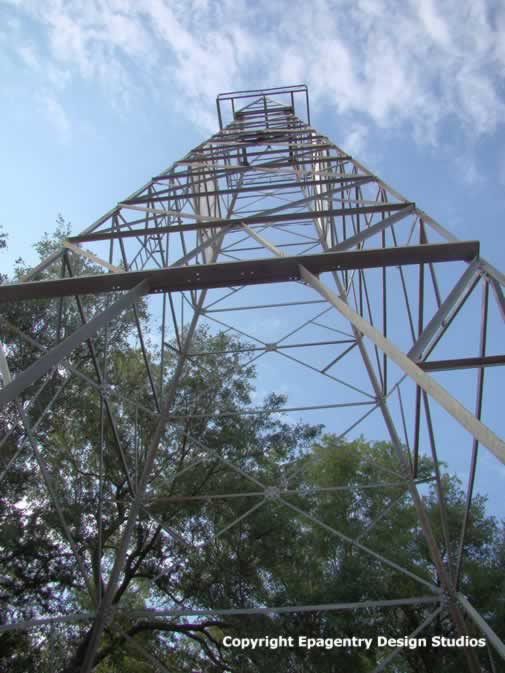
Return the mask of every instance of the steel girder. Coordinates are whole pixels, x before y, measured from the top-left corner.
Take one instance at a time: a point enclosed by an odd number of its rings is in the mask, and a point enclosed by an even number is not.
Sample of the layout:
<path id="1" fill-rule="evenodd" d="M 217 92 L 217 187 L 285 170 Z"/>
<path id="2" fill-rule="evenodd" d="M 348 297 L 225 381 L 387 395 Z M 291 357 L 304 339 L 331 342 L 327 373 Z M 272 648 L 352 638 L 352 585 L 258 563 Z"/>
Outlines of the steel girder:
<path id="1" fill-rule="evenodd" d="M 154 670 L 166 668 L 121 628 L 116 617 L 136 612 L 122 607 L 122 582 L 140 516 L 148 516 L 158 524 L 165 544 L 190 544 L 183 533 L 157 514 L 148 493 L 169 427 L 198 449 L 195 459 L 174 466 L 172 481 L 208 460 L 215 460 L 256 485 L 254 492 L 169 494 L 167 504 L 224 501 L 240 497 L 256 501 L 215 534 L 216 539 L 230 532 L 261 507 L 285 507 L 306 524 L 317 526 L 388 568 L 421 584 L 425 595 L 310 605 L 209 607 L 165 605 L 138 611 L 138 617 L 242 615 L 432 605 L 436 608 L 413 633 L 417 633 L 444 614 L 461 634 L 468 633 L 467 615 L 486 636 L 495 652 L 505 658 L 504 646 L 460 591 L 467 534 L 480 444 L 505 464 L 505 446 L 496 417 L 484 413 L 484 391 L 490 368 L 505 364 L 505 354 L 490 341 L 490 320 L 505 319 L 504 276 L 480 258 L 476 241 L 458 241 L 434 220 L 310 126 L 307 88 L 300 86 L 261 91 L 221 94 L 217 100 L 220 130 L 61 247 L 17 283 L 0 286 L 0 326 L 6 346 L 0 353 L 0 401 L 12 418 L 1 446 L 20 426 L 15 452 L 7 456 L 0 479 L 31 450 L 45 481 L 50 505 L 55 508 L 93 609 L 83 612 L 2 623 L 0 631 L 85 622 L 91 626 L 79 670 L 92 671 L 106 631 L 123 633 L 125 645 L 141 651 Z M 315 413 L 341 437 L 379 432 L 393 445 L 398 463 L 397 479 L 376 483 L 376 489 L 401 484 L 405 490 L 376 519 L 385 517 L 407 493 L 413 502 L 440 586 L 365 543 L 369 529 L 352 538 L 293 501 L 295 491 L 288 484 L 265 484 L 180 429 L 187 418 L 213 418 L 207 413 L 174 414 L 174 401 L 188 365 L 209 354 L 194 351 L 194 336 L 201 323 L 248 339 L 246 365 L 267 361 L 312 375 L 312 395 L 302 394 L 283 414 Z M 98 567 L 65 516 L 64 491 L 43 457 L 49 450 L 37 435 L 69 379 L 96 392 L 99 406 L 97 521 Z M 418 457 L 427 451 L 432 457 L 443 532 L 447 543 L 447 517 L 440 454 L 451 439 L 470 455 L 466 501 L 459 546 L 441 553 L 420 492 L 425 481 L 417 476 Z M 107 339 L 115 320 L 126 311 L 133 311 L 133 334 L 143 355 L 143 401 L 128 399 L 105 358 L 97 357 L 96 340 Z M 127 486 L 125 521 L 115 551 L 104 552 L 104 457 L 109 449 L 118 456 Z M 39 299 L 57 305 L 54 343 L 39 343 L 10 321 L 5 306 Z M 475 345 L 468 339 L 463 354 L 451 350 L 462 343 L 453 325 L 467 309 L 479 326 Z M 9 360 L 13 343 L 25 343 L 41 354 L 23 371 L 10 371 Z M 460 370 L 476 370 L 473 399 L 450 374 Z M 36 402 L 56 372 L 64 382 L 43 409 Z M 141 297 L 157 324 L 157 333 L 145 334 L 138 303 Z M 137 415 L 148 416 L 152 432 L 139 450 Z M 77 355 L 85 346 L 93 363 L 92 374 L 82 369 Z M 476 654 L 466 650 L 466 666 L 473 672 L 481 669 Z M 74 310 L 81 324 L 66 333 L 65 319 Z M 136 434 L 133 443 L 124 436 L 125 417 Z M 164 380 L 164 362 L 172 356 L 171 380 Z M 96 310 L 84 310 L 83 299 L 97 298 Z M 296 116 L 296 99 L 303 99 L 305 119 Z M 266 413 L 261 407 L 241 410 L 244 416 Z M 336 492 L 351 487 L 336 483 L 326 491 Z M 481 289 L 480 311 L 471 304 Z M 395 651 L 375 669 L 384 671 Z M 111 432 L 110 447 L 105 444 L 106 427 Z M 227 123 L 225 105 L 231 106 L 231 120 Z M 272 320 L 272 308 L 282 321 Z M 253 328 L 250 315 L 262 329 Z"/>

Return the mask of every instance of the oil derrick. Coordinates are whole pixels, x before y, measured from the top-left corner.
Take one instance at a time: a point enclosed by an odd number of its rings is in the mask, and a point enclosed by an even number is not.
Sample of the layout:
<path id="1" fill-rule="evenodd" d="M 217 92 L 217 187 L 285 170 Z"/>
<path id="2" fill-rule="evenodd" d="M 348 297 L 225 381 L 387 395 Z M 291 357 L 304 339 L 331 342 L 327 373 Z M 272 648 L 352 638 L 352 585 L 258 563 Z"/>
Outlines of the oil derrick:
<path id="1" fill-rule="evenodd" d="M 78 235 L 72 236 L 18 283 L 0 285 L 1 397 L 4 419 L 2 480 L 16 464 L 38 472 L 66 548 L 75 560 L 75 579 L 90 609 L 62 615 L 36 613 L 26 620 L 7 604 L 2 631 L 23 629 L 48 638 L 50 629 L 82 623 L 91 630 L 80 652 L 79 671 L 90 673 L 106 638 L 114 634 L 156 670 L 167 669 L 133 637 L 125 633 L 125 620 L 135 612 L 121 586 L 141 518 L 159 526 L 162 545 L 199 546 L 189 525 L 172 525 L 171 507 L 199 506 L 220 512 L 220 525 L 211 533 L 223 540 L 260 509 L 287 508 L 302 527 L 319 527 L 363 559 L 418 584 L 418 592 L 410 595 L 356 596 L 346 603 L 299 605 L 287 599 L 285 605 L 227 604 L 217 597 L 213 607 L 155 600 L 135 615 L 139 618 L 253 615 L 372 609 L 391 610 L 401 605 L 426 608 L 426 618 L 409 634 L 415 636 L 443 617 L 452 624 L 455 635 L 485 635 L 489 646 L 482 651 L 463 650 L 462 660 L 470 672 L 481 670 L 482 661 L 505 656 L 505 647 L 461 590 L 477 462 L 484 455 L 505 463 L 505 443 L 499 436 L 500 414 L 487 395 L 503 364 L 504 276 L 479 256 L 478 241 L 461 241 L 311 126 L 306 86 L 220 94 L 216 100 L 220 130 Z M 297 492 L 290 472 L 274 483 L 247 474 L 247 461 L 238 464 L 188 429 L 188 419 L 214 419 L 208 400 L 183 414 L 173 408 L 188 367 L 197 369 L 205 357 L 224 357 L 226 352 L 200 352 L 195 337 L 202 326 L 234 336 L 245 366 L 256 365 L 260 388 L 271 389 L 274 381 L 289 391 L 288 405 L 265 410 L 262 405 L 228 413 L 252 417 L 268 413 L 320 422 L 341 437 L 385 439 L 392 447 L 396 468 L 368 486 L 384 490 L 384 510 L 352 537 L 312 513 L 309 503 L 324 495 L 317 490 Z M 84 524 L 72 510 L 72 495 L 51 465 L 52 411 L 71 389 L 74 400 L 82 388 L 96 396 L 96 428 L 77 445 L 65 448 L 72 459 L 65 469 L 92 475 L 97 516 Z M 390 552 L 373 548 L 373 527 L 389 515 L 404 497 L 412 501 L 439 582 L 432 581 L 397 559 L 394 539 Z M 467 463 L 466 506 L 461 515 L 459 544 L 450 544 L 441 463 L 448 450 L 464 454 Z M 131 373 L 113 363 L 113 347 L 126 314 L 131 328 L 130 343 L 141 355 L 137 397 L 125 395 L 123 383 Z M 192 492 L 186 476 L 198 475 L 216 463 L 238 477 L 239 493 Z M 119 497 L 126 514 L 113 549 L 107 548 L 107 514 L 113 490 L 106 480 L 108 460 L 125 483 Z M 164 459 L 170 474 L 164 508 L 156 507 L 150 496 Z M 41 321 L 36 336 L 24 325 L 10 320 L 10 308 L 23 304 Z M 428 481 L 439 497 L 439 520 L 430 520 L 422 497 Z M 83 543 L 82 526 L 96 530 L 97 549 L 91 550 Z M 432 457 L 434 471 L 428 476 L 417 473 L 423 453 Z M 360 485 L 331 484 L 324 494 L 355 488 Z M 11 364 L 23 348 L 27 351 L 22 369 Z M 183 461 L 173 447 L 183 441 L 188 449 Z M 396 652 L 391 650 L 375 670 L 384 670 Z M 433 527 L 441 528 L 446 544 L 442 550 Z M 144 330 L 146 311 L 152 317 L 148 334 Z"/>

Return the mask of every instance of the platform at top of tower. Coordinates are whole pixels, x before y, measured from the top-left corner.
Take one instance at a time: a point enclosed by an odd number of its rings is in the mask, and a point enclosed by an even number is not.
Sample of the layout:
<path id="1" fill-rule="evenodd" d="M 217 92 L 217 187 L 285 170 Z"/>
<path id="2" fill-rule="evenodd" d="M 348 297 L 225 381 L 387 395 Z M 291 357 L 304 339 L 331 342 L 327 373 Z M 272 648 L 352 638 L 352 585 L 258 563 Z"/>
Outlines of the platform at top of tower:
<path id="1" fill-rule="evenodd" d="M 217 96 L 216 101 L 219 124 L 221 129 L 233 120 L 242 119 L 258 114 L 267 116 L 276 110 L 292 112 L 310 125 L 310 110 L 308 89 L 305 84 L 291 86 L 246 90 L 222 93 Z"/>

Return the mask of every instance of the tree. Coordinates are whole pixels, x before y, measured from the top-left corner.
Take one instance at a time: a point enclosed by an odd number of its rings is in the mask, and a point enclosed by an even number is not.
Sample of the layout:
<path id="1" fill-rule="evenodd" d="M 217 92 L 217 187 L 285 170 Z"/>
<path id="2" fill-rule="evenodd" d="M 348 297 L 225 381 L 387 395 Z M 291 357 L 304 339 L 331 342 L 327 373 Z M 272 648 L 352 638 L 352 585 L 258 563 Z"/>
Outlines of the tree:
<path id="1" fill-rule="evenodd" d="M 139 374 L 144 370 L 143 355 L 134 340 L 136 325 L 132 311 L 127 311 L 94 341 L 94 352 L 85 344 L 72 355 L 72 366 L 90 380 L 95 379 L 95 363 L 102 365 L 107 350 L 107 381 L 110 391 L 120 379 L 122 393 L 138 404 L 137 424 L 123 409 L 124 400 L 108 394 L 107 403 L 115 418 L 115 426 L 95 422 L 105 411 L 105 400 L 85 381 L 59 366 L 47 377 L 30 412 L 31 423 L 40 417 L 37 429 L 37 445 L 50 473 L 53 492 L 95 590 L 101 586 L 100 567 L 108 567 L 129 507 L 129 490 L 125 470 L 141 462 L 153 419 L 141 409 L 152 408 L 152 391 L 148 385 L 139 386 Z M 150 487 L 153 499 L 156 494 L 170 495 L 174 488 L 162 477 L 191 463 L 203 450 L 189 438 L 193 436 L 215 450 L 216 458 L 199 471 L 199 485 L 191 490 L 200 492 L 216 471 L 216 459 L 246 463 L 252 460 L 265 461 L 263 445 L 278 460 L 301 445 L 305 447 L 317 430 L 304 426 L 288 426 L 266 414 L 260 418 L 234 415 L 251 400 L 253 369 L 241 369 L 243 355 L 226 358 L 211 356 L 191 360 L 179 387 L 173 414 L 184 417 L 197 405 L 200 415 L 181 427 L 169 426 L 162 440 L 173 450 L 160 456 L 155 466 L 160 477 Z M 90 604 L 61 521 L 50 499 L 29 445 L 6 473 L 1 501 L 1 516 L 7 532 L 2 541 L 1 560 L 8 571 L 2 578 L 2 593 L 8 600 L 8 618 L 17 619 L 89 609 Z M 173 539 L 163 533 L 164 528 L 184 527 L 187 513 L 179 502 L 167 512 L 156 512 L 156 501 L 148 514 L 147 507 L 136 529 L 136 543 L 129 552 L 125 574 L 115 600 L 134 606 L 143 606 L 147 596 L 143 586 L 148 578 L 154 581 L 158 600 L 169 598 L 180 601 L 193 590 L 198 572 L 202 573 L 205 556 L 199 551 L 194 554 L 195 573 L 187 573 L 184 549 L 173 548 Z M 2 307 L 2 315 L 8 338 L 6 342 L 12 374 L 24 369 L 38 356 L 39 347 L 48 348 L 80 324 L 83 314 L 103 309 L 108 299 L 87 297 L 81 303 L 44 300 Z M 204 652 L 212 662 L 216 643 L 209 630 L 217 625 L 214 619 L 174 625 L 173 620 L 164 626 L 165 633 L 187 634 L 197 646 L 185 647 L 185 669 Z M 66 651 L 74 654 L 61 664 L 66 671 L 76 670 L 90 630 L 85 626 L 65 628 L 55 639 L 65 640 Z M 4 447 L 5 467 L 17 453 L 24 437 L 14 404 L 8 407 L 3 430 L 9 435 Z M 43 671 L 49 663 L 43 658 L 54 654 L 55 646 L 48 647 L 43 657 L 35 656 L 35 642 L 31 651 L 25 644 L 8 658 L 9 666 Z M 213 336 L 199 332 L 194 341 L 195 350 L 225 350 L 238 345 L 231 339 L 219 334 Z M 112 657 L 124 671 L 123 637 L 110 632 L 108 644 L 98 653 L 97 664 Z M 68 233 L 61 225 L 54 239 L 45 238 L 37 247 L 41 257 L 48 256 Z M 205 529 L 190 510 L 190 537 L 205 542 Z M 129 629 L 132 634 L 151 634 L 154 625 L 141 619 Z M 166 356 L 161 377 L 168 381 L 175 365 L 176 355 Z M 98 512 L 97 495 L 101 458 L 104 466 L 102 510 Z M 159 378 L 161 364 L 153 352 L 150 362 L 155 378 Z M 267 409 L 276 409 L 283 399 L 272 395 L 266 402 Z M 219 417 L 208 423 L 217 407 L 233 415 Z M 146 324 L 145 306 L 138 305 L 139 320 Z M 81 261 L 79 271 L 95 272 L 93 266 Z M 26 392 L 26 400 L 32 399 L 39 382 Z M 19 277 L 27 270 L 21 262 L 16 270 Z M 101 540 L 97 534 L 98 520 L 103 522 Z M 30 336 L 29 341 L 19 337 L 18 330 Z M 11 635 L 4 637 L 13 653 Z M 49 277 L 55 270 L 47 269 L 42 277 Z M 126 455 L 121 455 L 117 446 L 126 447 Z M 50 403 L 50 413 L 40 416 Z M 64 395 L 56 395 L 64 385 Z M 155 647 L 158 640 L 151 635 Z"/>
<path id="2" fill-rule="evenodd" d="M 119 608 L 106 632 L 95 662 L 96 673 L 152 671 L 144 652 L 178 673 L 194 671 L 256 673 L 271 670 L 329 673 L 342 670 L 371 671 L 382 654 L 380 650 L 305 651 L 297 648 L 241 651 L 223 648 L 223 635 L 318 636 L 389 634 L 406 635 L 424 619 L 427 609 L 406 606 L 387 610 L 306 612 L 288 616 L 259 615 L 215 617 L 152 616 L 146 607 L 179 606 L 192 609 L 319 604 L 409 596 L 420 593 L 416 581 L 348 543 L 333 530 L 353 539 L 368 531 L 362 542 L 392 561 L 437 584 L 437 578 L 405 488 L 397 476 L 401 471 L 392 448 L 387 443 L 340 440 L 315 425 L 286 423 L 276 412 L 286 399 L 273 393 L 264 401 L 264 414 L 240 414 L 251 406 L 255 373 L 239 351 L 242 343 L 226 334 L 199 330 L 195 336 L 190 357 L 180 384 L 155 467 L 114 602 Z M 147 307 L 139 302 L 137 316 L 129 309 L 95 338 L 93 350 L 85 343 L 72 356 L 73 371 L 58 366 L 21 401 L 32 424 L 36 423 L 36 446 L 48 469 L 52 487 L 93 593 L 103 591 L 103 577 L 110 568 L 131 503 L 130 483 L 143 461 L 153 422 L 153 389 L 145 378 L 144 355 L 136 337 L 137 318 L 149 333 Z M 90 611 L 93 604 L 64 528 L 40 476 L 40 463 L 29 441 L 16 457 L 25 436 L 14 404 L 0 420 L 4 440 L 2 471 L 13 458 L 0 490 L 0 599 L 5 605 L 3 621 Z M 11 326 L 6 345 L 13 372 L 24 369 L 37 355 L 80 324 L 83 315 L 105 308 L 108 298 L 36 301 L 2 307 L 4 326 Z M 495 600 L 504 581 L 505 555 L 504 531 L 492 517 L 486 516 L 484 498 L 475 498 L 468 535 L 469 562 L 464 567 L 463 590 L 484 611 L 499 634 L 504 632 L 504 605 Z M 43 629 L 0 634 L 0 664 L 8 673 L 27 670 L 77 673 L 91 631 L 86 620 Z M 454 654 L 404 651 L 401 670 L 411 673 L 461 670 Z M 451 546 L 457 543 L 464 499 L 456 478 L 446 476 L 443 487 L 448 506 Z M 163 361 L 155 350 L 148 355 L 154 381 L 169 382 L 177 362 L 177 343 L 175 339 Z M 39 255 L 46 256 L 69 234 L 61 221 L 58 233 L 38 244 Z M 439 521 L 437 498 L 428 480 L 423 498 L 434 522 Z M 426 458 L 420 463 L 419 476 L 429 480 L 434 470 Z M 72 258 L 72 270 L 95 272 L 93 265 Z M 450 623 L 441 620 L 430 627 L 433 633 L 450 633 Z M 100 375 L 107 374 L 107 386 L 97 385 L 97 363 Z M 394 501 L 398 501 L 382 520 L 379 515 Z M 18 329 L 30 336 L 29 342 L 19 336 Z M 37 390 L 36 402 L 26 406 Z M 391 550 L 392 530 L 397 544 Z M 434 533 L 442 540 L 440 525 Z M 62 269 L 47 269 L 46 276 Z"/>

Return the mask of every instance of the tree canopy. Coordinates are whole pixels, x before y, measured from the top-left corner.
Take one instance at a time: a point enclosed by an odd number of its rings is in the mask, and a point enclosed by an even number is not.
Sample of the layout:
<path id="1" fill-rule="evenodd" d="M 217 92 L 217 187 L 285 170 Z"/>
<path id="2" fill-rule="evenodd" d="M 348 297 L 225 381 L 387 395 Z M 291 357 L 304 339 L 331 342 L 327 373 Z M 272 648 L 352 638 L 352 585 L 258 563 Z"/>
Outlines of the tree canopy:
<path id="1" fill-rule="evenodd" d="M 194 337 L 191 356 L 183 373 L 147 491 L 113 605 L 117 605 L 94 663 L 96 673 L 129 673 L 153 670 L 153 660 L 173 672 L 237 673 L 371 671 L 385 652 L 379 648 L 305 651 L 299 648 L 242 651 L 223 647 L 223 636 L 304 635 L 319 637 L 388 635 L 401 637 L 413 631 L 434 607 L 427 605 L 340 611 L 324 610 L 279 614 L 218 615 L 208 610 L 325 604 L 429 595 L 425 582 L 439 583 L 396 457 L 389 443 L 359 439 L 347 440 L 305 422 L 290 422 L 279 411 L 286 397 L 273 393 L 265 397 L 261 413 L 250 412 L 255 388 L 255 369 L 246 365 L 240 341 L 228 334 L 200 329 Z M 0 623 L 93 612 L 92 595 L 101 596 L 129 510 L 137 477 L 153 427 L 153 388 L 144 376 L 146 355 L 136 335 L 138 320 L 148 335 L 150 317 L 141 301 L 136 314 L 130 309 L 72 355 L 71 366 L 56 366 L 44 380 L 28 388 L 21 403 L 35 442 L 35 449 L 13 403 L 0 418 L 1 465 L 0 514 Z M 83 297 L 81 303 L 38 300 L 1 307 L 9 361 L 13 374 L 26 368 L 41 352 L 72 331 L 87 316 L 107 305 L 108 298 Z M 505 635 L 505 603 L 498 601 L 505 588 L 505 529 L 485 509 L 485 498 L 477 496 L 472 505 L 462 589 L 500 635 Z M 90 633 L 90 622 L 85 619 L 0 633 L 0 669 L 13 673 L 20 671 L 77 673 Z M 418 472 L 423 498 L 446 562 L 457 545 L 465 502 L 457 477 L 446 475 L 442 482 L 449 518 L 449 550 L 444 545 L 431 461 L 422 458 Z M 455 672 L 461 670 L 457 652 L 406 649 L 394 660 L 405 673 Z M 176 338 L 163 358 L 147 344 L 147 356 L 155 381 L 169 382 L 176 365 Z M 42 258 L 52 251 L 68 233 L 62 221 L 55 237 L 42 240 L 37 249 Z M 452 634 L 450 621 L 438 618 L 425 633 Z M 105 383 L 97 378 L 97 362 L 107 374 Z M 173 610 L 159 617 L 152 610 Z M 92 272 L 92 264 L 82 260 L 82 266 Z M 18 276 L 26 270 L 20 262 Z"/>

